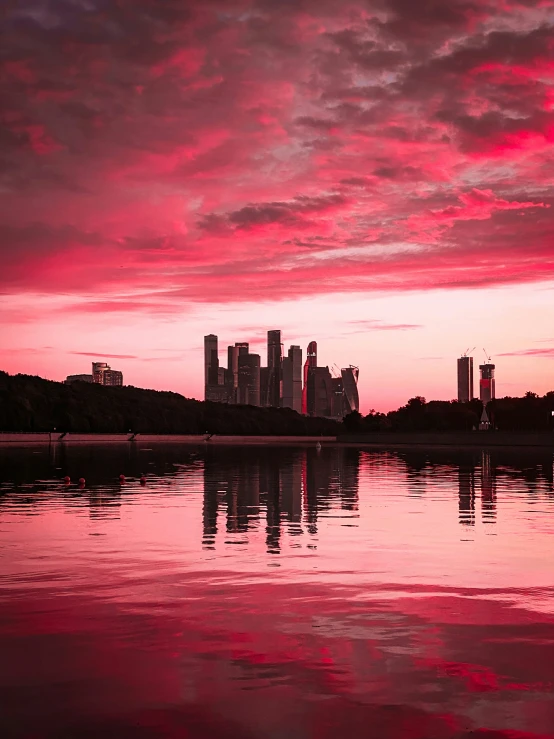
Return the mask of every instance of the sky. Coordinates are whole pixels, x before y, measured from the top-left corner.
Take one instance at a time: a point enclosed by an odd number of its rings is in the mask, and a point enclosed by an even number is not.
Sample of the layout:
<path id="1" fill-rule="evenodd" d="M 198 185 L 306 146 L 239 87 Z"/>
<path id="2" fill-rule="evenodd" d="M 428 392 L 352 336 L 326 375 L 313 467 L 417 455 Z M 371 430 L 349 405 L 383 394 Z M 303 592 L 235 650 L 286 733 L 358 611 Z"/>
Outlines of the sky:
<path id="1" fill-rule="evenodd" d="M 473 347 L 477 365 L 488 353 L 496 364 L 497 396 L 554 390 L 554 191 L 554 0 L 217 0 L 13 0 L 6 2 L 0 24 L 0 368 L 62 380 L 68 374 L 90 372 L 90 361 L 106 361 L 124 373 L 124 383 L 203 397 L 203 335 L 218 334 L 223 364 L 227 344 L 247 340 L 264 356 L 266 330 L 281 328 L 285 347 L 317 340 L 320 365 L 360 366 L 360 410 L 391 410 L 415 395 L 447 400 L 456 396 L 456 358 Z"/>

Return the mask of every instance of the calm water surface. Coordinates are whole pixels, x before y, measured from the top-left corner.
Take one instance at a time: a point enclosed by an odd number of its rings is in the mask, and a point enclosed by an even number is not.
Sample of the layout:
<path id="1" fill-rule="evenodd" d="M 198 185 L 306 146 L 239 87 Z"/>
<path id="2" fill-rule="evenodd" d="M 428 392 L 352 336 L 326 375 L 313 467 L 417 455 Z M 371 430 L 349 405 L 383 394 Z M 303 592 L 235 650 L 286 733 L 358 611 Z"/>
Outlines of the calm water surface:
<path id="1" fill-rule="evenodd" d="M 353 736 L 385 739 L 538 738 L 554 737 L 554 522 L 553 455 L 548 453 L 430 451 L 365 451 L 353 448 L 192 446 L 144 446 L 138 445 L 0 448 L 0 738 L 109 737 L 324 739 Z"/>

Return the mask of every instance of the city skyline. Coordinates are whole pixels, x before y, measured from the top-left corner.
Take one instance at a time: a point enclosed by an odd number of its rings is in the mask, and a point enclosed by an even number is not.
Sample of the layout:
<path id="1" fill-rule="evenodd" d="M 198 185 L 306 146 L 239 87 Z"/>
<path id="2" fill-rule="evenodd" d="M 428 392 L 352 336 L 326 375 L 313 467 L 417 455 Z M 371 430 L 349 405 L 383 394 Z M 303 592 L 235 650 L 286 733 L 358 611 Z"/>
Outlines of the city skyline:
<path id="1" fill-rule="evenodd" d="M 221 367 L 218 335 L 210 334 L 204 336 L 204 400 L 220 403 L 291 409 L 304 415 L 340 420 L 349 413 L 360 410 L 358 388 L 359 368 L 352 365 L 339 369 L 336 363 L 332 366 L 317 366 L 317 342 L 311 341 L 307 347 L 306 362 L 302 364 L 302 347 L 292 344 L 284 356 L 282 336 L 280 329 L 269 329 L 267 333 L 267 364 L 263 367 L 260 355 L 251 351 L 248 342 L 237 342 L 227 347 L 227 367 Z"/>
<path id="2" fill-rule="evenodd" d="M 267 335 L 267 360 L 269 364 L 276 345 L 280 363 L 280 375 L 279 402 L 270 402 L 269 383 L 269 367 L 263 367 L 260 354 L 251 351 L 249 342 L 237 342 L 227 347 L 227 367 L 222 367 L 219 358 L 218 336 L 213 334 L 204 335 L 204 399 L 219 402 L 291 408 L 302 414 L 338 418 L 356 410 L 364 411 L 360 405 L 358 384 L 359 368 L 352 365 L 339 371 L 335 362 L 329 371 L 329 366 L 319 367 L 317 359 L 317 342 L 313 341 L 308 344 L 305 363 L 302 362 L 302 348 L 297 345 L 290 345 L 287 356 L 283 352 L 280 330 L 268 330 Z M 479 375 L 476 382 L 474 376 L 473 348 L 463 353 L 456 361 L 457 394 L 444 398 L 430 397 L 425 400 L 468 402 L 478 398 L 484 405 L 498 397 L 519 397 L 512 395 L 496 395 L 496 366 L 484 348 L 486 362 L 478 365 Z M 112 369 L 108 362 L 92 361 L 92 373 L 79 373 L 67 375 L 63 382 L 70 384 L 77 381 L 117 386 L 123 386 L 123 372 Z M 308 379 L 311 367 L 322 371 L 313 374 L 313 379 L 325 392 L 328 398 L 327 406 L 317 406 L 312 385 L 312 398 L 308 404 Z M 254 387 L 249 391 L 244 389 L 253 383 Z M 252 370 L 257 377 L 249 376 Z M 184 397 L 194 397 L 185 393 Z"/>

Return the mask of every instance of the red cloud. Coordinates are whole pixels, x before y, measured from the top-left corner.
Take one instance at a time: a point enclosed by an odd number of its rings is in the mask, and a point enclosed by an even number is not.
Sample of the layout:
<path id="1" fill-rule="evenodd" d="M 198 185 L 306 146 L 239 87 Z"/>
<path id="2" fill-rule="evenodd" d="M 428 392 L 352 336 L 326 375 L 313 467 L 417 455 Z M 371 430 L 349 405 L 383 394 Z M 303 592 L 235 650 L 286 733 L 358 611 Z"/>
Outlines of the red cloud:
<path id="1" fill-rule="evenodd" d="M 6 32 L 0 81 L 3 109 L 0 118 L 0 184 L 4 196 L 0 290 L 87 294 L 84 311 L 130 310 L 181 311 L 188 301 L 292 298 L 311 292 L 480 286 L 551 279 L 554 265 L 554 225 L 551 206 L 554 99 L 549 81 L 552 74 L 552 2 L 494 4 L 485 0 L 415 3 L 410 0 L 380 0 L 369 6 L 361 0 L 290 3 L 280 12 L 264 0 L 178 3 L 141 0 L 106 6 L 97 15 L 75 7 L 68 16 L 56 11 L 47 23 L 39 11 L 21 17 L 13 8 L 2 17 Z M 135 302 L 131 296 L 138 291 L 150 299 Z"/>
<path id="2" fill-rule="evenodd" d="M 475 189 L 457 196 L 462 206 L 451 206 L 438 210 L 432 210 L 416 216 L 412 216 L 407 219 L 407 226 L 416 236 L 424 239 L 429 236 L 432 241 L 438 240 L 444 231 L 460 221 L 478 221 L 490 219 L 493 213 L 499 211 L 515 210 L 519 211 L 530 208 L 550 208 L 549 204 L 526 201 L 522 202 L 516 201 L 508 201 L 495 195 L 491 190 L 480 190 Z"/>
<path id="3" fill-rule="evenodd" d="M 516 350 L 516 351 L 500 353 L 498 356 L 527 356 L 549 358 L 554 358 L 554 348 L 530 348 L 532 349 Z"/>

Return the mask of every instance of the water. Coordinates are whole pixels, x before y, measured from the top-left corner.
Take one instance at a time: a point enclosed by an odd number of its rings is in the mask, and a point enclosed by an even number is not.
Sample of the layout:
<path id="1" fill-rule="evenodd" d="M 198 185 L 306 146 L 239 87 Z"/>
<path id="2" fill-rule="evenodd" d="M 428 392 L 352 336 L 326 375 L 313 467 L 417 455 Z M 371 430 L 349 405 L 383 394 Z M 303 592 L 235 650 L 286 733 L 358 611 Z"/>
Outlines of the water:
<path id="1" fill-rule="evenodd" d="M 334 739 L 344 737 L 421 739 L 554 737 L 554 521 L 553 456 L 547 452 L 367 451 L 351 448 L 155 446 L 0 448 L 0 737 L 77 737 Z"/>

